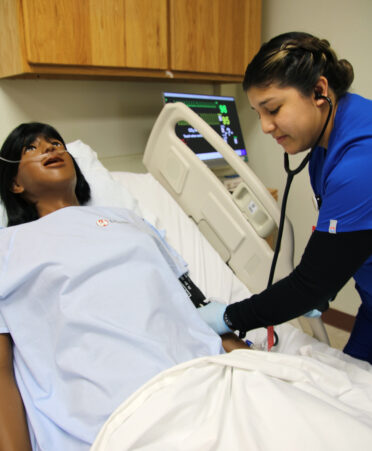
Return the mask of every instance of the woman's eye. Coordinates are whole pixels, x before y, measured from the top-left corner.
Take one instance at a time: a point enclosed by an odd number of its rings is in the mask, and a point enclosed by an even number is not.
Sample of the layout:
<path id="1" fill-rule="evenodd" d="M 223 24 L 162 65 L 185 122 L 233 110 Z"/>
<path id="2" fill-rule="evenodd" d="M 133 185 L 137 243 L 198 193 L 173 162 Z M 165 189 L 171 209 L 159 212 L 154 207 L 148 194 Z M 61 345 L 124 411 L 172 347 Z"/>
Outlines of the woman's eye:
<path id="1" fill-rule="evenodd" d="M 273 110 L 269 110 L 269 114 L 272 115 L 274 115 L 278 113 L 280 109 L 280 106 L 278 107 Z"/>
<path id="2" fill-rule="evenodd" d="M 53 144 L 53 145 L 57 147 L 62 145 L 63 144 L 57 141 L 51 143 Z"/>

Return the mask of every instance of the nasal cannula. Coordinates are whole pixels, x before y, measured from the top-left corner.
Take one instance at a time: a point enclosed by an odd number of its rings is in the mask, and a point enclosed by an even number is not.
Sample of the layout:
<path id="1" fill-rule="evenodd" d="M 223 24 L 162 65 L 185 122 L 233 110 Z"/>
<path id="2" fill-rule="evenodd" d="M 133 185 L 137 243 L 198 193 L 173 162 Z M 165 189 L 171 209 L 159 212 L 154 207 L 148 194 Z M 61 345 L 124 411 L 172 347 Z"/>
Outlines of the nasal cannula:
<path id="1" fill-rule="evenodd" d="M 51 154 L 62 154 L 68 151 L 65 149 L 57 149 L 52 151 L 43 153 L 34 157 L 28 157 L 27 162 L 41 161 L 51 156 Z M 23 160 L 11 160 L 0 156 L 0 160 L 4 161 L 8 163 L 19 163 Z"/>

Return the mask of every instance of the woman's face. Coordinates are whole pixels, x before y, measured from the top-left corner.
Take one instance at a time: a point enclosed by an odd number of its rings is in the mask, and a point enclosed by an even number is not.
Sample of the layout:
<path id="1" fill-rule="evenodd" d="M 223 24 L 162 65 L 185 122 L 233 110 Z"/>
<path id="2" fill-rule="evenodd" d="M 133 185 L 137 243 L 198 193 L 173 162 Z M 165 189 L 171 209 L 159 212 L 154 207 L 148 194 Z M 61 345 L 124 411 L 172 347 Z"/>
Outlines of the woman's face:
<path id="1" fill-rule="evenodd" d="M 39 136 L 29 145 L 23 148 L 17 174 L 13 182 L 12 191 L 21 194 L 27 201 L 36 202 L 41 198 L 56 192 L 63 193 L 65 189 L 74 192 L 76 184 L 76 174 L 74 165 L 71 157 L 66 150 L 62 142 L 56 139 Z"/>
<path id="2" fill-rule="evenodd" d="M 295 88 L 289 87 L 280 87 L 274 83 L 266 87 L 251 87 L 247 92 L 248 99 L 253 109 L 257 112 L 260 119 L 263 132 L 272 136 L 283 148 L 288 154 L 296 154 L 312 147 L 315 143 L 322 129 L 324 119 L 320 104 L 325 102 L 320 102 L 313 96 L 306 97 Z"/>

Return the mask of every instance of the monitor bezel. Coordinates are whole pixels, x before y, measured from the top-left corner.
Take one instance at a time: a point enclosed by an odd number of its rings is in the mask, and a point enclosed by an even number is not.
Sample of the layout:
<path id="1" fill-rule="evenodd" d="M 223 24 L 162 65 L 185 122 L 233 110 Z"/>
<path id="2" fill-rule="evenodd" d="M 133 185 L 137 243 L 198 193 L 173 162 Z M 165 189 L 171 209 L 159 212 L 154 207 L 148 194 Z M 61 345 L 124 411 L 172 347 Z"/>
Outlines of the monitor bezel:
<path id="1" fill-rule="evenodd" d="M 163 104 L 166 105 L 166 97 L 178 97 L 201 99 L 208 100 L 233 101 L 237 112 L 236 101 L 235 97 L 231 96 L 226 96 L 211 94 L 205 94 L 189 93 L 170 91 L 163 91 L 162 96 Z M 210 152 L 206 153 L 195 153 L 196 156 L 202 161 L 209 166 L 213 167 L 218 166 L 226 166 L 228 165 L 226 161 L 220 153 L 216 152 Z M 244 142 L 244 138 L 238 115 L 239 126 L 243 141 L 244 149 L 239 149 L 237 150 L 233 149 L 236 154 L 246 161 L 247 161 L 247 150 Z"/>

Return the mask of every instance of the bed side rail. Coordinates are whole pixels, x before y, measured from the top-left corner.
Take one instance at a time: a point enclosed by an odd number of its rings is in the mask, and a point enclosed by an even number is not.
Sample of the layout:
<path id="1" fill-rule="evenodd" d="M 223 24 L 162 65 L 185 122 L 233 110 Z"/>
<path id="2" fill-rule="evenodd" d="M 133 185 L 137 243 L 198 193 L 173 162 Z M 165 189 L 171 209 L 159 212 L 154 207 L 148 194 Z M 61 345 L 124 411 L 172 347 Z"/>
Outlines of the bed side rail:
<path id="1" fill-rule="evenodd" d="M 267 189 L 249 167 L 213 129 L 194 112 L 183 103 L 173 103 L 164 106 L 154 125 L 146 146 L 143 162 L 148 171 L 159 181 L 185 211 L 196 223 L 201 231 L 242 282 L 254 293 L 260 292 L 267 287 L 273 252 L 265 239 L 279 223 L 280 217 L 279 207 Z M 202 135 L 223 157 L 230 166 L 241 178 L 242 182 L 231 195 L 212 171 L 194 154 L 190 148 L 177 137 L 175 130 L 176 123 L 182 120 L 186 121 Z M 289 220 L 285 219 L 283 235 L 274 281 L 286 276 L 293 270 L 294 231 Z M 312 319 L 309 323 L 315 337 L 324 342 L 330 343 L 321 319 Z"/>
<path id="2" fill-rule="evenodd" d="M 172 103 L 164 107 L 153 128 L 146 146 L 143 162 L 146 167 L 177 201 L 183 209 L 196 223 L 201 231 L 216 249 L 224 260 L 253 293 L 266 289 L 273 252 L 265 239 L 279 223 L 280 212 L 277 204 L 266 188 L 249 167 L 214 130 L 195 113 L 182 103 Z M 224 158 L 232 168 L 241 177 L 242 181 L 232 196 L 211 170 L 176 136 L 175 127 L 180 120 L 185 120 L 201 134 Z M 276 279 L 287 275 L 293 269 L 293 233 L 291 223 L 286 220 L 281 249 L 276 272 Z"/>

